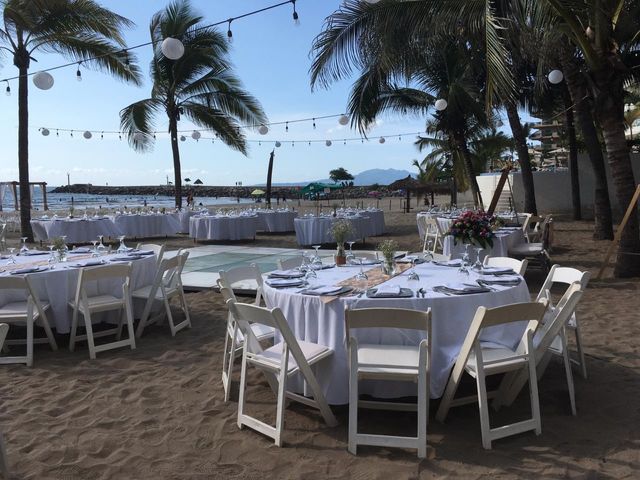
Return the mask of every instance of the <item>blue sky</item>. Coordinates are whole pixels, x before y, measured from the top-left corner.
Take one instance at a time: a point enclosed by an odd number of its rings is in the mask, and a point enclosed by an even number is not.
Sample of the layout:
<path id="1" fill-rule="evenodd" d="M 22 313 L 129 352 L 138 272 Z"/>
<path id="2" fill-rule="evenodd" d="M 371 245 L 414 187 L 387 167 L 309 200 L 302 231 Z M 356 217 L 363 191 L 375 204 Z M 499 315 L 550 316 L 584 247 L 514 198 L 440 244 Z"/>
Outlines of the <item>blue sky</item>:
<path id="1" fill-rule="evenodd" d="M 162 184 L 173 175 L 170 143 L 167 136 L 157 139 L 153 152 L 142 154 L 136 153 L 116 135 L 95 136 L 89 141 L 81 137 L 84 130 L 119 130 L 119 109 L 135 101 L 149 96 L 150 86 L 147 75 L 151 46 L 136 50 L 146 80 L 142 88 L 128 85 L 99 72 L 82 69 L 83 82 L 76 82 L 75 66 L 52 72 L 56 83 L 50 91 L 37 90 L 30 80 L 30 160 L 32 181 L 46 181 L 51 185 L 66 184 L 69 171 L 72 183 L 85 183 L 118 185 Z M 411 137 L 398 138 L 399 133 L 417 132 L 423 130 L 424 118 L 382 117 L 371 133 L 372 141 L 344 143 L 343 138 L 358 137 L 357 133 L 339 125 L 336 119 L 319 120 L 314 131 L 312 122 L 291 124 L 286 134 L 284 126 L 273 126 L 266 137 L 252 131 L 246 132 L 249 139 L 262 141 L 262 145 L 251 143 L 248 158 L 215 141 L 205 140 L 193 141 L 187 133 L 187 141 L 180 143 L 183 177 L 200 178 L 208 185 L 233 185 L 237 180 L 246 184 L 265 183 L 269 153 L 278 139 L 283 145 L 276 150 L 274 182 L 287 182 L 328 177 L 329 170 L 341 166 L 353 173 L 372 168 L 392 168 L 412 170 L 411 160 L 419 157 Z M 260 100 L 270 120 L 276 122 L 341 113 L 346 109 L 350 80 L 336 84 L 329 90 L 311 91 L 308 72 L 311 61 L 309 54 L 313 38 L 320 32 L 324 19 L 339 6 L 340 0 L 297 0 L 301 24 L 296 27 L 292 20 L 292 6 L 288 5 L 232 23 L 233 37 L 232 59 L 247 90 Z M 17 180 L 17 81 L 11 81 L 12 96 L 0 96 L 0 159 L 0 181 Z M 102 4 L 135 22 L 136 26 L 126 32 L 127 43 L 132 45 L 149 41 L 148 24 L 153 14 L 169 2 L 154 0 L 131 2 L 103 0 Z M 209 24 L 276 3 L 276 0 L 192 0 L 193 4 Z M 66 63 L 63 58 L 37 51 L 31 71 Z M 11 77 L 18 72 L 6 56 L 0 65 L 0 77 Z M 324 143 L 291 145 L 291 140 L 331 139 L 334 146 L 326 147 Z M 166 130 L 167 120 L 160 116 L 155 124 L 158 130 Z M 55 128 L 75 129 L 73 138 L 65 131 L 56 136 Z M 52 134 L 45 138 L 38 131 L 39 127 L 48 127 Z M 178 128 L 188 130 L 194 126 L 183 120 Z M 383 145 L 377 141 L 381 135 L 387 140 Z"/>

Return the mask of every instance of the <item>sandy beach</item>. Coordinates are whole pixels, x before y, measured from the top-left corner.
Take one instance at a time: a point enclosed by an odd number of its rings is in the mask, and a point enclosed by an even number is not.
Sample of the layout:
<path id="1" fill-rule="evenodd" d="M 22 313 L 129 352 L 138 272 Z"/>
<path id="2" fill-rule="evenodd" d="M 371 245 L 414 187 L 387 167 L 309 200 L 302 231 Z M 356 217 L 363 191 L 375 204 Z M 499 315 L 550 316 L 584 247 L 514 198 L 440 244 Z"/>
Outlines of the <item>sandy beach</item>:
<path id="1" fill-rule="evenodd" d="M 101 353 L 96 360 L 89 360 L 84 344 L 74 354 L 67 351 L 67 336 L 58 337 L 60 352 L 51 352 L 45 345 L 36 345 L 34 367 L 12 365 L 0 367 L 0 429 L 4 432 L 13 479 L 247 479 L 270 478 L 293 479 L 406 479 L 463 478 L 467 479 L 556 478 L 620 479 L 637 477 L 640 466 L 640 357 L 639 340 L 640 280 L 592 280 L 578 308 L 587 356 L 588 380 L 575 375 L 578 416 L 571 416 L 562 365 L 554 360 L 539 383 L 542 415 L 542 435 L 527 433 L 495 442 L 491 452 L 482 448 L 477 406 L 456 407 L 443 425 L 433 419 L 439 401 L 432 401 L 428 433 L 428 458 L 419 462 L 414 451 L 361 446 L 356 457 L 347 452 L 347 406 L 333 408 L 340 425 L 328 429 L 316 411 L 293 403 L 287 410 L 283 449 L 275 447 L 267 438 L 236 425 L 238 373 L 235 378 L 231 402 L 224 404 L 220 375 L 226 316 L 220 294 L 210 291 L 187 294 L 194 327 L 171 337 L 166 325 L 149 327 L 133 352 L 125 349 Z M 591 240 L 592 223 L 559 220 L 555 221 L 555 240 L 552 262 L 597 272 L 606 244 Z M 370 240 L 365 247 L 371 248 L 384 238 L 395 238 L 404 250 L 420 248 L 414 213 L 404 214 L 394 205 L 394 212 L 386 212 L 388 235 Z M 415 414 L 361 410 L 362 424 L 373 430 L 414 433 Z M 260 374 L 250 372 L 250 411 L 270 421 L 275 413 L 275 398 Z M 513 406 L 492 414 L 494 422 L 510 421 L 528 415 L 529 401 L 525 391 Z M 257 235 L 256 246 L 295 247 L 295 235 Z M 544 276 L 531 268 L 526 277 L 531 293 L 536 294 Z M 189 238 L 167 239 L 168 248 L 194 245 Z M 17 244 L 15 233 L 9 241 Z"/>

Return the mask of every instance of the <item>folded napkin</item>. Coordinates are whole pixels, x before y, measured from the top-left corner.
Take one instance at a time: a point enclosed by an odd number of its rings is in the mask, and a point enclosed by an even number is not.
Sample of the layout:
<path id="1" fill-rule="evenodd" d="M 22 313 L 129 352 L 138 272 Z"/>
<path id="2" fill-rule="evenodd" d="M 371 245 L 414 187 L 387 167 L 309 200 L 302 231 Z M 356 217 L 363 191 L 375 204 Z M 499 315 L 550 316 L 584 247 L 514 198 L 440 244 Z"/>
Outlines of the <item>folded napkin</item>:
<path id="1" fill-rule="evenodd" d="M 93 266 L 104 265 L 105 264 L 104 260 L 98 259 L 93 259 L 89 260 L 86 260 L 88 261 L 78 263 L 77 266 L 82 267 L 88 267 Z"/>
<path id="2" fill-rule="evenodd" d="M 68 253 L 77 254 L 83 254 L 90 253 L 93 251 L 88 247 L 78 247 L 80 248 L 75 248 L 71 251 Z"/>
<path id="3" fill-rule="evenodd" d="M 452 259 L 454 260 L 444 261 L 434 261 L 433 263 L 440 266 L 455 267 L 459 267 L 461 264 L 461 259 Z"/>
<path id="4" fill-rule="evenodd" d="M 521 282 L 521 278 L 517 275 L 502 275 L 498 276 L 490 275 L 481 275 L 477 278 L 479 282 L 490 284 L 512 285 L 516 285 Z"/>
<path id="5" fill-rule="evenodd" d="M 365 266 L 372 265 L 377 265 L 381 263 L 381 261 L 380 260 L 366 259 L 362 259 L 361 263 L 358 263 L 361 261 L 358 261 L 357 265 L 361 265 Z"/>
<path id="6" fill-rule="evenodd" d="M 303 283 L 301 279 L 274 278 L 272 279 L 268 279 L 264 281 L 268 285 L 276 288 L 281 287 L 288 287 L 299 286 Z"/>
<path id="7" fill-rule="evenodd" d="M 495 275 L 511 274 L 515 274 L 514 270 L 512 268 L 506 267 L 494 267 L 484 266 L 481 272 L 482 274 Z"/>
<path id="8" fill-rule="evenodd" d="M 138 256 L 139 257 L 133 256 L 128 256 L 120 255 L 112 258 L 110 261 L 122 261 L 126 262 L 132 260 L 143 258 L 144 257 Z"/>
<path id="9" fill-rule="evenodd" d="M 405 263 L 407 264 L 412 263 L 415 261 L 416 264 L 424 263 L 425 261 L 421 256 L 417 255 L 407 255 L 404 257 L 396 260 L 396 263 Z"/>
<path id="10" fill-rule="evenodd" d="M 44 267 L 26 267 L 28 268 L 23 268 L 11 271 L 10 273 L 13 275 L 23 274 L 34 273 L 46 270 L 46 268 Z"/>
<path id="11" fill-rule="evenodd" d="M 27 250 L 29 251 L 21 252 L 20 251 L 20 255 L 23 256 L 30 256 L 45 255 L 49 253 L 50 252 L 38 250 Z"/>
<path id="12" fill-rule="evenodd" d="M 437 286 L 432 289 L 437 292 L 441 292 L 453 294 L 468 294 L 489 292 L 490 290 L 485 287 L 478 285 L 469 283 L 457 282 L 453 282 L 447 284 L 443 286 Z"/>
<path id="13" fill-rule="evenodd" d="M 374 293 L 372 290 L 371 293 L 366 296 L 371 297 L 378 298 L 391 297 L 396 297 L 400 296 L 401 292 L 401 287 L 396 285 L 381 285 L 376 288 Z"/>
<path id="14" fill-rule="evenodd" d="M 145 256 L 152 255 L 155 253 L 151 250 L 141 250 L 133 249 L 135 250 L 131 250 L 127 255 L 132 256 Z"/>
<path id="15" fill-rule="evenodd" d="M 268 278 L 282 278 L 287 279 L 296 278 L 300 278 L 304 276 L 304 273 L 298 270 L 294 269 L 288 270 L 275 270 L 269 273 Z"/>
<path id="16" fill-rule="evenodd" d="M 306 290 L 300 293 L 306 294 L 317 295 L 329 295 L 337 293 L 343 290 L 344 287 L 340 286 L 317 286 Z"/>

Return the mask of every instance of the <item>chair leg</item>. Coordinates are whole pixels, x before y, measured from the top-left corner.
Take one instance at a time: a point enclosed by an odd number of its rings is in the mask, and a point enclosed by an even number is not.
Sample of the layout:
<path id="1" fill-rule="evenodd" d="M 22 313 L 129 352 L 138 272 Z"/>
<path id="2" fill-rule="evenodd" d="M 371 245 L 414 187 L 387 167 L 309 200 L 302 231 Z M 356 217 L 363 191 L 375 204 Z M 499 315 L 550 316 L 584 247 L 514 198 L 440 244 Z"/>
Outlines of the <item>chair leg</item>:
<path id="1" fill-rule="evenodd" d="M 50 346 L 53 351 L 57 351 L 58 349 L 57 344 L 54 337 L 47 318 L 44 315 L 41 319 L 44 330 L 49 342 Z"/>
<path id="2" fill-rule="evenodd" d="M 166 315 L 168 320 L 169 327 L 171 332 L 171 335 L 175 337 L 176 332 L 175 325 L 173 319 L 169 302 L 166 296 L 163 296 L 163 301 L 165 308 Z"/>
<path id="3" fill-rule="evenodd" d="M 187 328 L 192 328 L 189 311 L 184 291 L 181 287 L 180 290 L 180 297 L 187 323 Z"/>
<path id="4" fill-rule="evenodd" d="M 148 298 L 137 328 L 135 336 L 138 338 L 140 338 L 143 332 L 149 317 L 153 303 L 154 299 L 152 298 Z"/>
<path id="5" fill-rule="evenodd" d="M 229 348 L 228 354 L 228 358 L 226 372 L 227 384 L 225 392 L 225 396 L 224 401 L 229 402 L 231 383 L 231 377 L 233 372 L 233 368 L 235 361 L 235 352 L 237 343 L 236 342 L 236 337 L 238 333 L 238 326 L 234 321 L 234 326 L 230 349 Z"/>
<path id="6" fill-rule="evenodd" d="M 359 398 L 357 368 L 352 365 L 350 369 L 349 386 L 349 415 L 348 438 L 348 451 L 355 456 L 357 453 L 357 437 L 358 415 L 358 404 Z"/>
<path id="7" fill-rule="evenodd" d="M 580 327 L 578 322 L 576 318 L 576 328 L 574 329 L 576 345 L 578 355 L 580 370 L 582 376 L 586 381 L 587 377 L 587 373 L 584 351 L 582 346 L 582 342 L 580 328 Z"/>
<path id="8" fill-rule="evenodd" d="M 428 410 L 428 392 L 426 368 L 419 372 L 418 383 L 418 408 L 417 443 L 418 441 L 417 452 L 418 458 L 425 458 L 427 451 L 427 432 Z"/>
<path id="9" fill-rule="evenodd" d="M 247 364 L 246 360 L 247 346 L 247 341 L 243 348 L 243 354 L 241 364 L 241 375 L 239 392 L 238 411 L 237 423 L 239 428 L 242 429 L 243 425 L 243 415 L 245 398 L 246 376 L 246 372 Z"/>
<path id="10" fill-rule="evenodd" d="M 26 365 L 30 368 L 33 364 L 33 360 L 34 338 L 34 324 L 32 312 L 30 312 L 29 318 L 27 321 L 27 346 Z"/>
<path id="11" fill-rule="evenodd" d="M 126 314 L 125 310 L 123 307 L 119 312 L 117 332 L 116 335 L 116 340 L 119 341 L 121 340 L 122 336 L 123 319 Z"/>
<path id="12" fill-rule="evenodd" d="M 541 416 L 540 412 L 538 388 L 536 364 L 532 341 L 532 336 L 529 337 L 529 349 L 528 370 L 530 393 L 530 399 L 533 419 L 535 423 L 535 435 L 541 435 Z"/>
<path id="13" fill-rule="evenodd" d="M 95 344 L 93 334 L 91 317 L 90 312 L 87 310 L 83 312 L 83 314 L 86 332 L 87 342 L 88 343 L 90 359 L 95 359 L 96 357 Z"/>
<path id="14" fill-rule="evenodd" d="M 563 350 L 562 354 L 566 377 L 570 401 L 572 415 L 576 416 L 577 412 L 576 410 L 575 393 L 571 363 L 567 346 L 566 336 L 565 332 L 561 332 L 560 336 Z"/>
<path id="15" fill-rule="evenodd" d="M 78 320 L 78 309 L 74 307 L 72 318 L 71 330 L 70 334 L 69 349 L 72 353 L 73 352 L 75 348 L 76 336 Z"/>
<path id="16" fill-rule="evenodd" d="M 484 371 L 480 365 L 476 372 L 476 378 L 478 397 L 478 402 L 480 417 L 482 440 L 483 447 L 486 449 L 492 449 L 492 442 L 490 434 L 491 432 L 488 406 L 488 402 L 485 379 Z"/>
<path id="17" fill-rule="evenodd" d="M 278 384 L 278 393 L 276 417 L 275 434 L 275 446 L 282 447 L 282 433 L 284 426 L 284 414 L 286 402 L 286 394 L 287 372 L 288 358 L 285 358 L 279 374 Z M 288 353 L 284 357 L 288 357 Z"/>
<path id="18" fill-rule="evenodd" d="M 3 477 L 8 480 L 10 478 L 9 469 L 8 459 L 5 446 L 4 439 L 2 432 L 0 430 L 0 473 L 2 473 Z"/>
<path id="19" fill-rule="evenodd" d="M 135 334 L 133 322 L 133 311 L 131 301 L 130 299 L 125 299 L 124 311 L 125 311 L 128 332 L 130 348 L 133 350 L 136 348 L 135 339 Z"/>

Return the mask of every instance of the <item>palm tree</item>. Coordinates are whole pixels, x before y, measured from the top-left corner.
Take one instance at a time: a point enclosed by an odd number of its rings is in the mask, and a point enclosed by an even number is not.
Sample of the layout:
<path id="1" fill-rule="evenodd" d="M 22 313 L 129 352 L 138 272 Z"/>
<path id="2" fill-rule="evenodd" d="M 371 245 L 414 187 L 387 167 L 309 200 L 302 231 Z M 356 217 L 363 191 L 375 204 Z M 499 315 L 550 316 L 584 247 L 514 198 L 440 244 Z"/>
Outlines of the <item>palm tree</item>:
<path id="1" fill-rule="evenodd" d="M 203 18 L 194 11 L 188 0 L 177 0 L 153 16 L 150 26 L 151 39 L 154 45 L 150 71 L 153 84 L 150 98 L 144 99 L 125 107 L 120 113 L 121 128 L 126 132 L 130 145 L 137 151 L 148 151 L 153 143 L 153 119 L 161 110 L 166 113 L 173 155 L 175 198 L 176 207 L 182 208 L 181 168 L 178 135 L 178 123 L 183 115 L 197 126 L 214 132 L 224 143 L 246 155 L 247 143 L 241 129 L 242 123 L 257 126 L 267 121 L 259 101 L 243 89 L 241 82 L 234 73 L 229 58 L 229 47 L 225 36 L 214 28 L 201 25 Z M 184 55 L 177 60 L 169 60 L 161 53 L 161 41 L 167 37 L 180 38 L 185 48 Z"/>
<path id="2" fill-rule="evenodd" d="M 127 81 L 140 84 L 140 75 L 131 55 L 126 49 L 121 29 L 134 25 L 129 20 L 101 6 L 93 0 L 3 0 L 0 4 L 3 16 L 3 22 L 0 27 L 0 48 L 9 52 L 19 73 L 18 86 L 18 166 L 19 170 L 21 227 L 22 235 L 33 241 L 33 235 L 30 223 L 31 211 L 31 197 L 29 183 L 29 145 L 28 78 L 31 61 L 36 61 L 34 56 L 39 52 L 54 52 L 81 63 L 87 67 L 94 67 Z"/>

